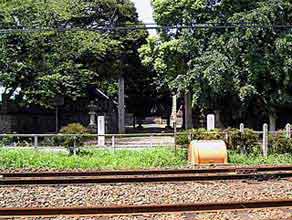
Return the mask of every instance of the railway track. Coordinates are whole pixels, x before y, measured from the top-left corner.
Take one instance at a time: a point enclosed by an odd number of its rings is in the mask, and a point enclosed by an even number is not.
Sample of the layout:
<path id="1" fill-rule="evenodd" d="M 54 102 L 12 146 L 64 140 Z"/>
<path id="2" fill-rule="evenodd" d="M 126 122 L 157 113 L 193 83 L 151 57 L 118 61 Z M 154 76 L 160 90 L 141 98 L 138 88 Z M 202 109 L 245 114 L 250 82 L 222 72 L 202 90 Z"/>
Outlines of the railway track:
<path id="1" fill-rule="evenodd" d="M 7 177 L 52 177 L 61 176 L 59 177 L 74 176 L 123 176 L 128 175 L 126 176 L 137 175 L 160 175 L 183 174 L 189 174 L 224 173 L 250 173 L 261 172 L 284 171 L 292 171 L 292 165 L 288 166 L 260 166 L 238 167 L 212 168 L 188 169 L 161 170 L 130 170 L 110 171 L 106 171 L 84 172 L 27 172 L 19 173 L 21 172 L 13 173 L 0 173 L 0 176 Z"/>
<path id="2" fill-rule="evenodd" d="M 1 173 L 0 185 L 32 185 L 55 184 L 77 184 L 112 183 L 126 183 L 149 182 L 171 182 L 194 181 L 208 181 L 231 180 L 242 180 L 246 179 L 265 180 L 284 178 L 292 178 L 292 166 L 268 166 L 264 167 L 231 168 L 231 167 L 226 168 L 182 170 L 152 170 L 130 171 L 111 171 L 89 172 L 76 172 L 36 173 Z"/>
<path id="3" fill-rule="evenodd" d="M 120 206 L 98 207 L 91 207 L 59 208 L 0 208 L 0 217 L 22 217 L 29 216 L 33 217 L 36 216 L 40 217 L 47 216 L 70 216 L 74 215 L 81 216 L 88 215 L 92 216 L 97 215 L 112 215 L 135 214 L 158 213 L 168 213 L 191 212 L 204 212 L 234 210 L 258 209 L 275 208 L 279 208 L 292 207 L 292 200 L 270 200 L 268 201 L 253 201 L 237 202 L 215 203 L 202 203 L 186 204 L 164 205 L 149 205 L 127 206 Z"/>

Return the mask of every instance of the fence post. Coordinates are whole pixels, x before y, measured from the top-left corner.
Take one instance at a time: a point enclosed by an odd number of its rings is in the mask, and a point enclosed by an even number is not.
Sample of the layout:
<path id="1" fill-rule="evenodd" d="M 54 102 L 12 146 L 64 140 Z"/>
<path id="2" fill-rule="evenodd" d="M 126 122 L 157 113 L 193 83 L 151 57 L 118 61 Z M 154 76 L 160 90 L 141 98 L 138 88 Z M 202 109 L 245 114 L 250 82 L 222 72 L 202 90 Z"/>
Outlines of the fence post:
<path id="1" fill-rule="evenodd" d="M 112 139 L 112 147 L 114 151 L 115 149 L 115 136 L 113 134 Z"/>
<path id="2" fill-rule="evenodd" d="M 174 148 L 175 154 L 176 156 L 177 148 L 177 133 L 176 120 L 173 122 L 174 134 Z"/>
<path id="3" fill-rule="evenodd" d="M 34 135 L 34 147 L 37 148 L 38 146 L 38 136 L 36 135 Z"/>
<path id="4" fill-rule="evenodd" d="M 268 124 L 265 123 L 263 126 L 263 137 L 262 152 L 264 157 L 267 157 L 268 155 Z"/>
<path id="5" fill-rule="evenodd" d="M 152 149 L 153 145 L 153 136 L 151 134 L 150 139 L 150 146 Z"/>
<path id="6" fill-rule="evenodd" d="M 291 138 L 291 125 L 288 123 L 286 126 L 286 136 L 287 138 Z"/>
<path id="7" fill-rule="evenodd" d="M 246 154 L 247 153 L 246 150 L 246 146 L 243 146 L 241 142 L 240 141 L 241 145 L 240 143 L 240 148 L 241 154 Z M 240 133 L 241 139 L 244 133 L 244 124 L 242 123 L 240 123 Z"/>
<path id="8" fill-rule="evenodd" d="M 243 133 L 244 133 L 244 124 L 242 122 L 240 125 L 240 132 Z"/>
<path id="9" fill-rule="evenodd" d="M 73 139 L 74 140 L 73 147 L 73 154 L 76 155 L 76 136 L 74 136 Z"/>

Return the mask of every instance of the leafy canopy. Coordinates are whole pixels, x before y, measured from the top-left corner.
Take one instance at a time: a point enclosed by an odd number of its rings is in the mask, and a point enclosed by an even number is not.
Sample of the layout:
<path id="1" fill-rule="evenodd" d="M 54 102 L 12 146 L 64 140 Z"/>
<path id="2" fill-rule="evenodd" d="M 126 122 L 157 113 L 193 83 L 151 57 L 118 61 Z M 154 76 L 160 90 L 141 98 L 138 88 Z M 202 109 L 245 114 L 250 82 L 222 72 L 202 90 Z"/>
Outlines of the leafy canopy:
<path id="1" fill-rule="evenodd" d="M 255 107 L 258 111 L 271 112 L 277 105 L 292 104 L 292 59 L 291 55 L 292 49 L 292 33 L 291 28 L 273 28 L 272 25 L 291 24 L 292 18 L 292 2 L 287 0 L 240 0 L 236 1 L 228 0 L 152 0 L 156 22 L 160 25 L 176 25 L 177 29 L 169 29 L 165 28 L 159 31 L 159 36 L 148 38 L 148 42 L 140 50 L 140 55 L 145 65 L 153 68 L 159 73 L 161 81 L 174 90 L 183 92 L 188 90 L 192 92 L 195 104 L 203 108 L 212 109 L 230 109 L 236 117 L 241 117 L 246 110 Z M 237 23 L 243 25 L 256 25 L 265 27 L 246 28 L 240 27 L 225 29 L 217 29 L 213 28 L 205 29 L 200 28 L 184 29 L 179 26 L 192 24 L 199 23 L 203 24 L 210 23 L 224 24 Z"/>
<path id="2" fill-rule="evenodd" d="M 28 0 L 0 1 L 0 28 L 18 28 L 22 29 L 39 28 L 49 28 L 53 29 L 41 32 L 18 33 L 0 34 L 0 80 L 5 88 L 6 96 L 11 97 L 18 88 L 20 92 L 17 98 L 21 102 L 28 104 L 32 103 L 47 106 L 51 105 L 50 100 L 59 95 L 75 100 L 86 95 L 88 86 L 94 85 L 110 93 L 116 93 L 116 87 L 113 81 L 121 72 L 127 73 L 127 69 L 132 64 L 128 61 L 137 57 L 137 49 L 148 34 L 144 31 L 135 31 L 118 33 L 94 31 L 95 27 L 107 25 L 125 25 L 139 22 L 133 2 L 126 0 L 122 1 L 118 0 L 44 0 L 40 1 Z M 73 28 L 83 29 L 76 31 L 61 31 Z"/>

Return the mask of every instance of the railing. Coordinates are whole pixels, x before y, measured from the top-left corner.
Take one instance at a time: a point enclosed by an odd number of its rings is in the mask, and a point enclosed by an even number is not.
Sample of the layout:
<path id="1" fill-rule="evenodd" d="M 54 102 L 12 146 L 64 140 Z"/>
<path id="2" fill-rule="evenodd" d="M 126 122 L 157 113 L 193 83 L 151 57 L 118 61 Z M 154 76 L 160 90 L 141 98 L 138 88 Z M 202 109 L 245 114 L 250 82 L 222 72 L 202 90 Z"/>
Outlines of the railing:
<path id="1" fill-rule="evenodd" d="M 171 147 L 175 145 L 174 137 L 174 133 L 142 133 L 140 134 L 81 134 L 0 134 L 0 139 L 5 141 L 9 147 L 18 146 L 23 146 L 39 148 L 40 147 L 51 147 L 49 146 L 58 147 L 63 147 L 58 144 L 58 139 L 71 137 L 75 144 L 76 138 L 81 138 L 85 139 L 85 147 L 110 148 L 114 149 L 121 148 L 130 148 L 153 147 Z"/>
<path id="2" fill-rule="evenodd" d="M 18 146 L 17 142 L 20 142 L 19 146 L 28 146 L 36 148 L 42 147 L 50 147 L 50 143 L 54 147 L 65 147 L 57 144 L 59 138 L 72 137 L 74 142 L 74 147 L 75 149 L 76 138 L 86 138 L 85 147 L 92 147 L 112 149 L 125 148 L 141 148 L 166 147 L 174 147 L 175 151 L 177 147 L 176 137 L 180 135 L 185 135 L 186 133 L 181 132 L 173 133 L 148 133 L 126 134 L 0 134 L 0 139 L 5 142 L 5 137 L 9 147 Z M 261 150 L 264 157 L 268 157 L 269 134 L 273 134 L 284 133 L 287 138 L 291 138 L 291 125 L 287 124 L 284 131 L 268 131 L 268 125 L 264 123 L 262 131 L 254 131 L 254 133 L 259 135 L 261 144 Z M 229 131 L 221 131 L 220 133 L 227 141 L 228 139 Z M 239 131 L 244 134 L 245 128 L 244 124 L 240 124 Z M 212 131 L 206 131 L 206 133 L 219 133 Z M 190 141 L 193 138 L 189 137 Z M 26 144 L 22 144 L 26 142 Z"/>

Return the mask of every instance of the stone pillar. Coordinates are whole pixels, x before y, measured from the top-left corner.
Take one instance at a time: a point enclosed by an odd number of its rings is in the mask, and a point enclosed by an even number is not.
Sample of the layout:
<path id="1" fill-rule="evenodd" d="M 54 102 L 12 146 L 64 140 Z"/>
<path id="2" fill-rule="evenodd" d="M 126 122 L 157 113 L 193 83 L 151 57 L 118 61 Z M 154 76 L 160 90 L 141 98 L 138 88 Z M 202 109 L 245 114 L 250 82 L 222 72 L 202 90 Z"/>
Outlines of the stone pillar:
<path id="1" fill-rule="evenodd" d="M 173 126 L 177 121 L 177 95 L 173 95 L 172 98 L 172 110 L 171 117 L 172 121 L 171 119 Z"/>
<path id="2" fill-rule="evenodd" d="M 125 132 L 125 96 L 124 81 L 124 77 L 122 76 L 120 76 L 119 81 L 119 96 L 118 113 L 118 129 L 120 134 L 126 133 Z"/>
<path id="3" fill-rule="evenodd" d="M 105 135 L 105 117 L 103 116 L 98 116 L 98 135 Z M 100 146 L 104 146 L 105 144 L 105 136 L 98 136 L 98 145 Z"/>
<path id="4" fill-rule="evenodd" d="M 185 114 L 185 129 L 191 129 L 193 127 L 192 118 L 192 100 L 191 93 L 189 92 L 187 92 L 184 97 L 184 101 L 185 107 L 184 106 Z"/>
<path id="5" fill-rule="evenodd" d="M 271 113 L 270 115 L 269 113 L 269 125 L 270 131 L 275 131 L 276 129 L 276 114 L 275 113 Z"/>
<path id="6" fill-rule="evenodd" d="M 214 130 L 215 128 L 215 115 L 213 114 L 208 114 L 207 117 L 207 130 L 210 131 Z"/>
<path id="7" fill-rule="evenodd" d="M 91 101 L 89 106 L 88 104 L 89 112 L 89 117 L 90 121 L 88 126 L 89 130 L 93 133 L 96 133 L 96 127 L 97 129 L 96 120 L 96 110 L 97 106 L 94 103 L 94 101 L 92 101 Z"/>

